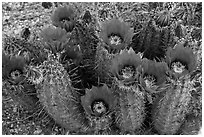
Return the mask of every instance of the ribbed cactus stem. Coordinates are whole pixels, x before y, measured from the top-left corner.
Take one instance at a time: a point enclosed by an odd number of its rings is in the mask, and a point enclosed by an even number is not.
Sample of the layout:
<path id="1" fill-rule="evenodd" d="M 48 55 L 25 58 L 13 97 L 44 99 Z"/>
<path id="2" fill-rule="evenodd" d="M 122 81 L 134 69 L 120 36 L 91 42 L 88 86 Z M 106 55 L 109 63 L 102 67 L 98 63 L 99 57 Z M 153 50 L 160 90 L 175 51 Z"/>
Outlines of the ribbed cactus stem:
<path id="1" fill-rule="evenodd" d="M 170 26 L 164 27 L 158 27 L 155 23 L 155 21 L 151 20 L 150 20 L 140 33 L 138 39 L 139 39 L 137 44 L 136 42 L 135 45 L 136 47 L 133 48 L 138 49 L 139 52 L 144 52 L 143 57 L 145 57 L 152 60 L 155 59 L 157 60 L 159 58 L 164 58 L 165 51 L 168 46 L 173 44 L 173 35 L 172 31 L 173 31 Z"/>
<path id="2" fill-rule="evenodd" d="M 124 90 L 118 89 L 119 95 L 119 105 L 116 122 L 120 128 L 123 132 L 133 132 L 141 127 L 145 117 L 144 106 L 144 95 L 137 86 L 134 89 L 130 90 Z"/>
<path id="3" fill-rule="evenodd" d="M 111 56 L 105 48 L 101 46 L 99 46 L 97 47 L 96 58 L 96 71 L 99 76 L 101 80 L 102 81 L 104 82 L 108 80 L 109 78 L 109 71 L 112 57 Z"/>
<path id="4" fill-rule="evenodd" d="M 38 90 L 39 98 L 45 109 L 58 124 L 69 130 L 74 131 L 78 130 L 86 126 L 86 124 L 82 121 L 86 119 L 83 115 L 83 112 L 80 112 L 80 101 L 77 97 L 76 92 L 74 92 L 69 76 L 66 71 L 63 67 L 58 61 L 58 59 L 53 56 L 50 56 L 48 61 L 46 61 L 42 64 L 41 69 L 43 69 L 45 74 L 43 82 L 40 84 Z"/>
<path id="5" fill-rule="evenodd" d="M 188 111 L 188 106 L 190 102 L 191 98 L 191 93 L 190 95 L 191 87 L 190 80 L 188 79 L 182 79 L 178 81 L 177 81 L 171 85 L 173 86 L 171 87 L 165 92 L 163 97 L 159 99 L 159 101 L 155 103 L 156 105 L 154 109 L 153 107 L 153 121 L 154 126 L 159 133 L 162 134 L 176 134 L 182 123 Z"/>

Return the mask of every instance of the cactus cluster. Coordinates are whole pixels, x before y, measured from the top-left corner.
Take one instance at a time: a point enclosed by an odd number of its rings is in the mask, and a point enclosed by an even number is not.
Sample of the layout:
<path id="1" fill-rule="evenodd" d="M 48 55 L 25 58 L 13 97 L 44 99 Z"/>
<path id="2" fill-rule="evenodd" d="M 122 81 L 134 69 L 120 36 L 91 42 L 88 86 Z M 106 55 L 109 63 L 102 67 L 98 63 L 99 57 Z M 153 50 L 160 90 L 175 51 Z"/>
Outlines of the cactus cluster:
<path id="1" fill-rule="evenodd" d="M 56 8 L 51 16 L 52 25 L 42 30 L 40 34 L 41 38 L 41 53 L 37 52 L 37 48 L 28 49 L 22 44 L 9 46 L 8 42 L 4 42 L 2 62 L 3 76 L 3 81 L 15 89 L 10 95 L 20 103 L 28 107 L 35 108 L 35 104 L 40 103 L 41 109 L 58 124 L 63 128 L 70 132 L 79 132 L 83 134 L 187 134 L 191 134 L 200 130 L 195 127 L 195 131 L 187 132 L 188 124 L 198 120 L 194 113 L 192 105 L 192 96 L 195 91 L 194 82 L 191 77 L 196 69 L 196 56 L 191 47 L 185 45 L 184 41 L 176 41 L 176 39 L 183 37 L 179 23 L 175 26 L 171 11 L 163 11 L 150 18 L 138 33 L 134 34 L 134 29 L 119 16 L 103 22 L 98 22 L 94 15 L 88 11 L 82 14 L 77 13 L 75 7 L 64 5 Z M 25 50 L 27 56 L 18 53 Z M 35 94 L 29 95 L 30 91 Z M 11 51 L 13 46 L 15 51 Z"/>

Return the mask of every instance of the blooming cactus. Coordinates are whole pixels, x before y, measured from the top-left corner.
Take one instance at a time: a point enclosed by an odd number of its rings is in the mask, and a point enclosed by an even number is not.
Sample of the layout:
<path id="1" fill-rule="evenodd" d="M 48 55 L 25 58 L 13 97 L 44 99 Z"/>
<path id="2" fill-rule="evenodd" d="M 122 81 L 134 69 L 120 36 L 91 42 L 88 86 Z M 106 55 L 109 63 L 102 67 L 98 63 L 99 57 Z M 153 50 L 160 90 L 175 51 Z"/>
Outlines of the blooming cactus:
<path id="1" fill-rule="evenodd" d="M 111 72 L 115 80 L 120 86 L 121 87 L 126 86 L 127 88 L 129 84 L 130 85 L 135 82 L 138 74 L 137 73 L 137 69 L 141 64 L 142 59 L 141 58 L 141 54 L 135 54 L 134 50 L 131 48 L 128 50 L 123 50 L 117 55 L 112 59 L 112 63 L 110 68 L 110 72 Z"/>
<path id="2" fill-rule="evenodd" d="M 184 121 L 186 114 L 188 114 L 189 110 L 189 105 L 191 101 L 192 97 L 191 92 L 193 91 L 194 87 L 193 88 L 193 83 L 190 78 L 191 73 L 192 73 L 196 66 L 196 63 L 195 56 L 190 48 L 185 48 L 182 44 L 184 43 L 180 43 L 175 46 L 175 48 L 168 48 L 167 53 L 166 60 L 170 68 L 172 77 L 168 80 L 170 84 L 166 91 L 155 103 L 155 108 L 153 108 L 153 119 L 155 128 L 157 129 L 160 134 L 176 134 Z"/>
<path id="3" fill-rule="evenodd" d="M 189 73 L 191 74 L 196 67 L 196 59 L 195 54 L 194 54 L 192 49 L 187 47 L 184 47 L 183 44 L 185 43 L 179 43 L 173 48 L 168 48 L 168 49 L 166 53 L 166 61 L 172 71 L 173 74 L 177 77 L 179 77 L 185 75 Z"/>
<path id="4" fill-rule="evenodd" d="M 111 68 L 111 72 L 113 76 L 114 80 L 113 81 L 113 85 L 114 89 L 118 96 L 119 100 L 117 105 L 116 114 L 116 123 L 118 127 L 123 131 L 121 132 L 131 132 L 131 133 L 136 130 L 139 130 L 142 125 L 142 123 L 144 120 L 145 115 L 144 110 L 144 94 L 137 82 L 138 80 L 138 73 L 137 69 L 141 64 L 141 55 L 139 54 L 135 54 L 135 53 L 131 47 L 129 50 L 124 50 L 119 53 L 121 54 L 116 55 L 114 59 L 113 57 Z"/>
<path id="5" fill-rule="evenodd" d="M 51 26 L 48 27 L 42 30 L 41 34 L 42 40 L 43 43 L 45 48 L 49 50 L 53 53 L 55 54 L 58 53 L 62 53 L 60 57 L 62 59 L 59 61 L 64 62 L 62 61 L 67 61 L 67 59 L 72 59 L 76 64 L 81 61 L 82 54 L 81 51 L 80 46 L 76 44 L 71 43 L 70 40 L 70 34 L 65 31 L 64 29 L 58 28 Z"/>
<path id="6" fill-rule="evenodd" d="M 112 92 L 111 89 L 108 88 L 107 85 L 103 85 L 102 87 L 95 87 L 93 86 L 90 90 L 88 89 L 86 90 L 86 94 L 83 96 L 81 98 L 82 105 L 85 111 L 90 123 L 90 130 L 94 130 L 96 133 L 100 131 L 105 131 L 110 129 L 113 121 L 113 115 L 112 117 L 115 108 L 116 102 L 117 101 Z"/>
<path id="7" fill-rule="evenodd" d="M 52 22 L 54 26 L 60 27 L 65 29 L 68 32 L 72 31 L 74 27 L 75 21 L 74 22 L 75 13 L 72 7 L 68 6 L 61 6 L 57 8 L 53 13 L 51 17 Z"/>
<path id="8" fill-rule="evenodd" d="M 175 12 L 166 8 L 165 5 L 170 5 L 172 9 L 177 7 L 177 3 L 153 3 L 153 6 L 147 3 L 134 3 L 134 10 L 131 9 L 125 12 L 126 6 L 119 3 L 106 3 L 104 7 L 102 3 L 93 3 L 89 9 L 84 9 L 84 5 L 72 3 L 67 6 L 60 6 L 56 8 L 51 16 L 52 25 L 42 30 L 40 34 L 42 41 L 35 40 L 38 43 L 30 44 L 34 39 L 33 32 L 28 42 L 26 39 L 12 38 L 8 37 L 4 40 L 3 47 L 2 65 L 4 85 L 3 95 L 8 92 L 17 103 L 23 105 L 31 111 L 34 110 L 34 117 L 41 114 L 53 120 L 59 125 L 72 133 L 72 132 L 86 134 L 128 134 L 194 134 L 198 129 L 202 107 L 201 94 L 202 88 L 200 85 L 201 81 L 200 70 L 194 71 L 197 64 L 195 55 L 188 45 L 180 42 L 173 48 L 178 38 L 182 38 L 187 32 L 187 26 L 183 26 L 184 21 L 176 20 Z M 99 23 L 100 18 L 98 12 L 92 12 L 94 6 L 101 6 L 97 11 L 106 13 L 104 15 L 112 19 Z M 200 37 L 193 35 L 191 31 L 188 34 L 195 40 L 200 40 Z M 127 23 L 122 21 L 119 16 L 130 23 L 134 27 L 134 31 Z M 145 13 L 141 16 L 135 13 L 135 6 L 139 8 L 137 13 Z M 111 6 L 116 8 L 113 13 L 108 7 Z M 125 10 L 122 14 L 116 12 Z M 129 16 L 130 11 L 134 15 Z M 78 9 L 76 14 L 74 9 Z M 76 8 L 69 6 L 74 5 Z"/>
<path id="9" fill-rule="evenodd" d="M 154 102 L 154 106 L 152 110 L 152 118 L 155 129 L 161 134 L 176 134 L 183 122 L 187 113 L 188 113 L 188 109 L 191 98 L 191 94 L 190 93 L 192 90 L 192 82 L 190 82 L 189 77 L 189 75 L 186 76 L 180 80 L 176 81 L 175 83 L 171 83 L 171 84 L 167 90 L 166 88 L 166 92 L 162 93 L 162 94 L 158 99 L 158 100 Z"/>
<path id="10" fill-rule="evenodd" d="M 50 26 L 42 30 L 41 34 L 42 40 L 44 43 L 44 47 L 47 48 L 47 49 L 52 51 L 52 53 L 62 52 L 64 49 L 69 37 L 68 36 L 68 35 L 65 30 L 64 30 L 60 28 L 56 28 L 52 26 Z"/>
<path id="11" fill-rule="evenodd" d="M 23 57 L 19 56 L 12 56 L 6 55 L 3 51 L 2 56 L 2 69 L 3 79 L 7 79 L 8 80 L 12 83 L 15 84 L 17 84 L 21 82 L 25 79 L 24 72 L 24 68 L 26 65 L 25 59 Z"/>
<path id="12" fill-rule="evenodd" d="M 30 112 L 34 112 L 34 110 L 36 110 L 38 99 L 35 95 L 36 94 L 34 86 L 29 84 L 29 82 L 27 82 L 26 72 L 25 68 L 27 65 L 24 58 L 20 56 L 10 56 L 6 54 L 3 51 L 2 56 L 2 77 L 4 81 L 3 82 L 3 89 L 4 89 L 8 92 L 2 92 L 3 94 L 7 94 L 19 105 L 23 107 Z"/>
<path id="13" fill-rule="evenodd" d="M 142 72 L 140 81 L 144 88 L 148 91 L 154 93 L 163 91 L 165 88 L 166 80 L 166 74 L 168 70 L 168 67 L 166 63 L 164 62 L 158 62 L 146 59 L 145 57 L 142 61 Z M 163 87 L 164 89 L 162 89 Z"/>
<path id="14" fill-rule="evenodd" d="M 133 35 L 133 29 L 132 29 L 125 23 L 118 19 L 113 19 L 108 21 L 107 21 L 102 24 L 102 28 L 100 34 L 99 34 L 102 39 L 107 45 L 108 50 L 111 51 L 119 51 L 123 49 L 129 45 L 132 39 Z"/>

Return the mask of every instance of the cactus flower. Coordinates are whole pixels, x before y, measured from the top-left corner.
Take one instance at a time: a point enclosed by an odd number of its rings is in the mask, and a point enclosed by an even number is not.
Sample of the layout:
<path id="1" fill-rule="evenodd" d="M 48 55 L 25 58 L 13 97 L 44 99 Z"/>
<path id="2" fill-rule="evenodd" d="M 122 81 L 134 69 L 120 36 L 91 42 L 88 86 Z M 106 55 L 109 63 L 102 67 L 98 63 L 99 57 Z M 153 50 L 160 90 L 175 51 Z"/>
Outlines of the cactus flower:
<path id="1" fill-rule="evenodd" d="M 104 87 L 94 87 L 93 85 L 92 89 L 87 89 L 85 95 L 81 97 L 81 102 L 84 109 L 88 117 L 89 117 L 92 129 L 96 130 L 97 131 L 104 130 L 110 128 L 109 126 L 111 123 L 112 119 L 111 115 L 115 107 L 116 103 L 116 99 L 111 91 L 107 86 L 107 85 L 102 86 Z"/>
<path id="2" fill-rule="evenodd" d="M 50 26 L 42 30 L 41 35 L 42 39 L 45 44 L 44 44 L 47 49 L 52 51 L 53 53 L 60 52 L 63 50 L 68 38 L 68 35 L 65 30 L 64 30 L 60 28 L 56 28 L 52 26 Z"/>
<path id="3" fill-rule="evenodd" d="M 128 50 L 124 50 L 119 53 L 112 61 L 111 72 L 116 79 L 124 84 L 129 84 L 135 81 L 137 74 L 137 69 L 141 64 L 141 56 L 138 52 L 138 54 L 135 54 L 134 50 L 131 48 Z"/>
<path id="4" fill-rule="evenodd" d="M 73 30 L 75 22 L 74 20 L 75 14 L 73 8 L 72 8 L 69 6 L 65 6 L 63 7 L 61 6 L 57 8 L 54 12 L 51 17 L 52 23 L 54 26 L 64 28 L 67 32 L 71 32 Z"/>
<path id="5" fill-rule="evenodd" d="M 191 73 L 196 67 L 196 58 L 195 54 L 194 54 L 192 49 L 188 47 L 184 47 L 182 43 L 178 43 L 174 48 L 168 48 L 166 55 L 166 61 L 173 73 L 177 77 L 183 76 L 183 75 Z"/>
<path id="6" fill-rule="evenodd" d="M 146 90 L 148 89 L 152 91 L 152 92 L 156 92 L 154 91 L 157 90 L 158 90 L 159 87 L 165 84 L 166 78 L 166 72 L 168 71 L 168 67 L 166 63 L 164 62 L 158 62 L 146 59 L 145 57 L 142 61 L 142 73 L 141 77 L 142 77 L 141 81 L 143 86 L 144 86 Z M 156 91 L 157 92 L 159 91 Z"/>
<path id="7" fill-rule="evenodd" d="M 134 33 L 133 34 L 133 29 L 132 29 L 125 23 L 118 19 L 114 19 L 107 21 L 103 23 L 102 24 L 102 29 L 99 35 L 101 35 L 100 36 L 104 42 L 105 43 L 106 43 L 109 50 L 119 50 L 123 49 L 129 45 L 131 41 Z"/>
<path id="8" fill-rule="evenodd" d="M 26 65 L 25 59 L 23 57 L 19 56 L 12 56 L 6 55 L 3 51 L 2 56 L 2 73 L 3 79 L 7 79 L 14 84 L 17 84 L 25 79 L 24 74 L 23 76 L 24 72 L 24 68 Z"/>

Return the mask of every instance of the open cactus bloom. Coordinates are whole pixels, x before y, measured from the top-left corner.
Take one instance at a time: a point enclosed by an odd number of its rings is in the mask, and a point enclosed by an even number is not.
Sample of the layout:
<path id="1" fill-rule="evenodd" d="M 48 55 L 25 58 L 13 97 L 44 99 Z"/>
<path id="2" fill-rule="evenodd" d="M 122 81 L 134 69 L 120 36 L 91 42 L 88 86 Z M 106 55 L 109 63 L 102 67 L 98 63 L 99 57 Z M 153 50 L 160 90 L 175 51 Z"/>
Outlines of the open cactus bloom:
<path id="1" fill-rule="evenodd" d="M 121 21 L 122 20 L 117 19 L 113 19 L 102 23 L 102 28 L 100 34 L 99 34 L 102 39 L 107 45 L 109 50 L 120 50 L 125 48 L 131 41 L 134 34 L 132 29 L 126 23 Z"/>
<path id="2" fill-rule="evenodd" d="M 58 7 L 54 12 L 51 17 L 52 23 L 54 26 L 64 28 L 67 32 L 71 32 L 73 30 L 75 23 L 74 19 L 75 15 L 73 8 L 72 8 L 69 6 L 60 6 L 62 7 Z"/>
<path id="3" fill-rule="evenodd" d="M 166 72 L 168 71 L 168 67 L 166 63 L 164 62 L 158 62 L 146 59 L 145 57 L 142 61 L 142 69 L 140 82 L 142 83 L 143 87 L 145 87 L 146 90 L 150 90 L 152 92 L 159 92 L 154 90 L 156 90 L 161 86 L 165 84 L 166 78 Z"/>
<path id="4" fill-rule="evenodd" d="M 109 88 L 108 89 L 107 85 L 102 86 L 104 87 L 97 87 L 93 86 L 92 89 L 87 89 L 85 95 L 81 97 L 81 102 L 83 107 L 88 115 L 96 117 L 101 117 L 109 113 L 113 110 L 115 105 L 116 105 L 116 100 L 113 94 Z"/>
<path id="5" fill-rule="evenodd" d="M 49 51 L 50 50 L 55 53 L 55 52 L 59 52 L 63 50 L 64 46 L 64 45 L 67 41 L 69 37 L 69 36 L 66 31 L 60 28 L 52 27 L 54 26 L 50 26 L 42 30 L 41 35 L 43 42 L 45 42 L 45 49 L 46 47 Z"/>
<path id="6" fill-rule="evenodd" d="M 7 55 L 4 53 L 2 53 L 2 71 L 3 79 L 7 79 L 14 84 L 17 84 L 24 80 L 25 78 L 23 74 L 24 74 L 24 68 L 26 64 L 25 59 L 23 57 L 19 56 L 11 56 Z"/>
<path id="7" fill-rule="evenodd" d="M 191 72 L 193 72 L 196 67 L 196 58 L 195 54 L 194 54 L 192 49 L 188 47 L 184 47 L 182 43 L 178 43 L 174 48 L 168 48 L 166 55 L 166 61 L 169 66 L 169 67 L 173 73 L 176 78 L 178 78 L 182 76 L 187 74 L 191 74 Z"/>
<path id="8" fill-rule="evenodd" d="M 134 82 L 136 80 L 137 74 L 137 69 L 141 64 L 141 55 L 138 53 L 137 55 L 131 47 L 129 50 L 122 50 L 112 61 L 111 70 L 111 74 L 112 72 L 113 76 L 117 78 L 117 79 L 125 84 L 129 84 Z"/>

